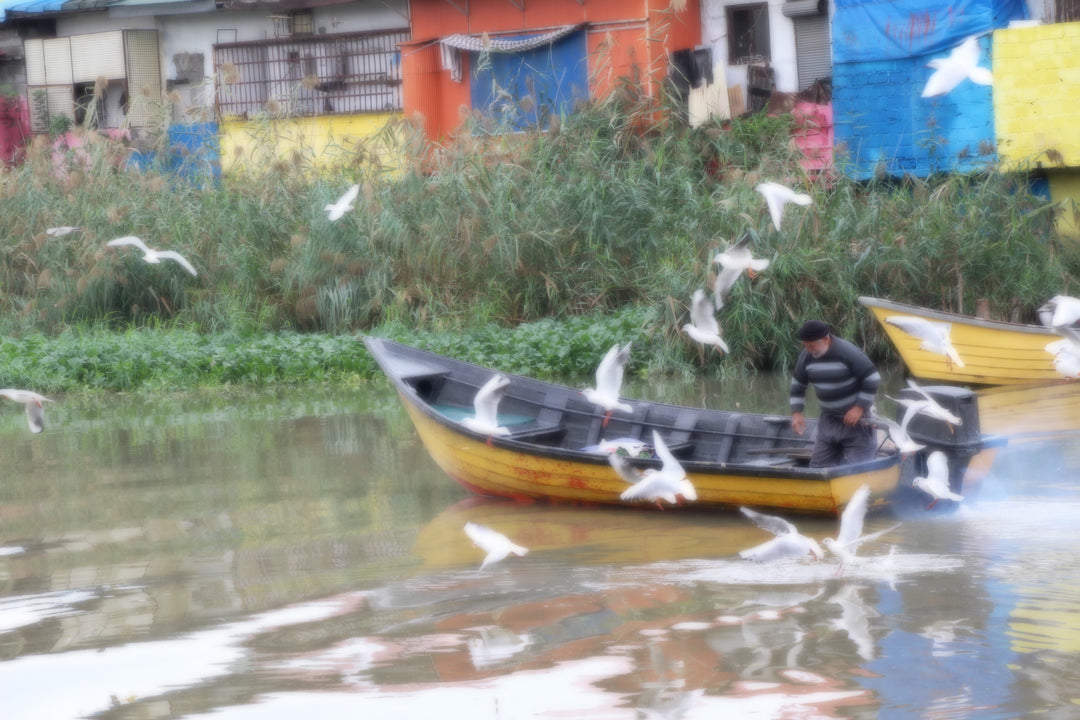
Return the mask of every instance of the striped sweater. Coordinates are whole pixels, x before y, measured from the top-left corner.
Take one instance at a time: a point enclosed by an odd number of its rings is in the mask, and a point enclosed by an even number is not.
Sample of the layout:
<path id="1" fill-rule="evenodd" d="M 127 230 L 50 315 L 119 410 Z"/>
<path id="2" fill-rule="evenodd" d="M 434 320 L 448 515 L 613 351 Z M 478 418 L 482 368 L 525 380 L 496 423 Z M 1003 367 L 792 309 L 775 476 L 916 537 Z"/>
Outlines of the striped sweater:
<path id="1" fill-rule="evenodd" d="M 807 387 L 813 386 L 823 415 L 842 416 L 853 406 L 859 405 L 868 410 L 873 402 L 881 380 L 880 375 L 868 357 L 858 347 L 843 339 L 832 335 L 830 348 L 820 358 L 814 358 L 804 350 L 797 359 L 790 387 L 790 412 L 803 412 Z"/>

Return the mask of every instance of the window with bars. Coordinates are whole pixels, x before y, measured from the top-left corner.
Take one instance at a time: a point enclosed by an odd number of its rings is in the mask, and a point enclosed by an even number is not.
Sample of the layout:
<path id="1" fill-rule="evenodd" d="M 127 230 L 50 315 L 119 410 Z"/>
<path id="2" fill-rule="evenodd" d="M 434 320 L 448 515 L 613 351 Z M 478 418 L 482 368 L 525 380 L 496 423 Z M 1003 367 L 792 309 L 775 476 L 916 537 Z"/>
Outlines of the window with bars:
<path id="1" fill-rule="evenodd" d="M 394 112 L 402 110 L 400 55 L 398 44 L 409 39 L 409 30 L 331 34 L 218 44 L 214 45 L 214 62 L 217 75 L 216 92 L 216 107 L 219 118 L 248 118 L 263 112 L 296 116 Z"/>

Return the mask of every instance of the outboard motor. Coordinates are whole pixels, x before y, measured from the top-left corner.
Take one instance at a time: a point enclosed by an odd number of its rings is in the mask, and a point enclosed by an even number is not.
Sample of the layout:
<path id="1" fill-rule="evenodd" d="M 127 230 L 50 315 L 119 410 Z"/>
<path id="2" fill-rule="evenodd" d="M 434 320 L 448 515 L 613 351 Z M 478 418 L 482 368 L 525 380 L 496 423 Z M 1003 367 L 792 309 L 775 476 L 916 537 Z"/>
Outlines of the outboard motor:
<path id="1" fill-rule="evenodd" d="M 940 405 L 960 420 L 957 425 L 920 413 L 913 416 L 907 427 L 908 434 L 915 442 L 926 445 L 903 470 L 897 499 L 907 500 L 909 494 L 913 503 L 929 504 L 931 499 L 912 485 L 913 479 L 927 473 L 927 459 L 932 452 L 941 451 L 947 456 L 949 471 L 949 489 L 961 495 L 965 494 L 964 477 L 972 458 L 991 445 L 1004 444 L 1005 439 L 994 436 L 985 436 L 981 433 L 977 397 L 973 391 L 955 386 L 940 385 L 936 386 L 920 386 Z M 911 386 L 900 390 L 900 397 L 905 400 L 918 401 L 925 398 Z M 901 418 L 907 406 L 901 405 Z M 938 502 L 949 506 L 954 503 Z"/>

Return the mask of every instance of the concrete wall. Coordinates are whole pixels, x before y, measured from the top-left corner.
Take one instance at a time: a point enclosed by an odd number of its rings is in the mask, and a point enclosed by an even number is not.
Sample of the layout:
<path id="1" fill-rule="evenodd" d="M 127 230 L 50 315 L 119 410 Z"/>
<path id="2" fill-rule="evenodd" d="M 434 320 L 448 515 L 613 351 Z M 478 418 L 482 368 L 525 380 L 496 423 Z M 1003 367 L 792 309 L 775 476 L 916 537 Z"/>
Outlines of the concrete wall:
<path id="1" fill-rule="evenodd" d="M 347 164 L 356 159 L 361 152 L 375 154 L 388 171 L 396 171 L 401 165 L 402 161 L 396 150 L 378 141 L 376 137 L 388 123 L 400 118 L 399 114 L 366 114 L 330 116 L 259 122 L 241 121 L 224 121 L 219 127 L 220 158 L 223 173 L 252 171 L 258 173 L 266 172 L 269 164 L 278 160 L 291 163 L 295 150 L 306 164 L 324 167 Z"/>
<path id="2" fill-rule="evenodd" d="M 1080 104 L 1080 23 L 1056 24 L 998 30 L 994 34 L 994 109 L 997 125 L 999 151 L 1004 167 L 1022 169 L 1039 165 L 1080 167 L 1080 123 L 1077 119 L 1077 108 Z M 1048 152 L 1060 154 L 1060 162 L 1046 156 Z"/>
<path id="3" fill-rule="evenodd" d="M 794 26 L 791 19 L 783 15 L 782 9 L 786 0 L 768 0 L 769 13 L 771 65 L 774 71 L 776 90 L 783 92 L 797 92 L 799 88 Z M 753 4 L 745 0 L 702 0 L 702 43 L 712 48 L 715 63 L 727 65 L 728 55 L 726 7 Z M 726 79 L 730 88 L 741 84 L 746 98 L 746 66 L 730 66 Z"/>

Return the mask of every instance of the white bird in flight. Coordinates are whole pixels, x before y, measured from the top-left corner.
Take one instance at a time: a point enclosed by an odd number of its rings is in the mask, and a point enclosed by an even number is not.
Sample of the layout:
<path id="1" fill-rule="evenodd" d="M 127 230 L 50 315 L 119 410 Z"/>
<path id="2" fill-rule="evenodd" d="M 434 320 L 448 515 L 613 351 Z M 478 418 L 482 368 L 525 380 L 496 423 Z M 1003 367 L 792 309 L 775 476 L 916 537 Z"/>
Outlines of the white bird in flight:
<path id="1" fill-rule="evenodd" d="M 41 433 L 44 428 L 44 411 L 42 403 L 47 402 L 52 402 L 49 398 L 32 391 L 17 389 L 0 389 L 0 396 L 15 402 L 22 403 L 25 407 L 27 422 L 32 433 Z"/>
<path id="2" fill-rule="evenodd" d="M 825 555 L 818 543 L 812 538 L 800 534 L 794 525 L 782 517 L 763 514 L 745 507 L 740 507 L 740 511 L 760 528 L 769 532 L 776 536 L 762 544 L 739 552 L 740 557 L 758 562 L 768 562 L 805 557 L 808 553 L 819 560 Z"/>
<path id="3" fill-rule="evenodd" d="M 334 203 L 328 204 L 323 208 L 328 214 L 329 221 L 334 222 L 340 219 L 347 212 L 354 209 L 354 203 L 359 193 L 360 188 L 359 184 L 354 184 L 346 190 L 346 192 Z"/>
<path id="4" fill-rule="evenodd" d="M 782 184 L 768 181 L 758 184 L 754 189 L 765 198 L 775 230 L 780 231 L 785 205 L 789 203 L 793 203 L 803 206 L 809 205 L 813 202 L 810 195 L 794 191 Z"/>
<path id="5" fill-rule="evenodd" d="M 734 284 L 745 271 L 752 280 L 758 272 L 767 269 L 770 263 L 769 259 L 763 258 L 754 258 L 749 246 L 753 236 L 747 232 L 739 241 L 727 249 L 715 255 L 712 262 L 720 264 L 721 269 L 717 274 L 713 284 L 715 310 L 719 311 L 723 306 Z"/>
<path id="6" fill-rule="evenodd" d="M 77 231 L 81 230 L 81 228 L 76 226 L 61 226 L 57 227 L 52 227 L 45 230 L 46 235 L 52 237 L 62 237 Z"/>
<path id="7" fill-rule="evenodd" d="M 488 379 L 484 385 L 479 388 L 474 398 L 474 416 L 464 418 L 460 421 L 462 425 L 471 430 L 488 436 L 489 444 L 493 435 L 507 435 L 511 432 L 505 427 L 499 425 L 497 418 L 498 406 L 503 397 L 510 382 L 509 378 L 501 374 L 497 374 Z"/>
<path id="8" fill-rule="evenodd" d="M 934 498 L 927 509 L 931 508 L 939 500 L 950 500 L 958 502 L 963 501 L 963 496 L 951 490 L 949 483 L 949 472 L 947 456 L 941 451 L 933 451 L 926 459 L 927 471 L 925 476 L 913 478 L 913 486 Z"/>
<path id="9" fill-rule="evenodd" d="M 906 333 L 917 339 L 921 340 L 920 348 L 936 354 L 945 356 L 950 368 L 954 365 L 961 368 L 965 366 L 960 356 L 953 346 L 950 338 L 951 324 L 926 320 L 915 316 L 887 316 L 884 321 L 899 328 Z"/>
<path id="10" fill-rule="evenodd" d="M 720 326 L 714 314 L 714 306 L 703 290 L 699 289 L 694 292 L 691 300 L 690 315 L 691 322 L 683 325 L 682 330 L 693 340 L 702 345 L 714 346 L 722 353 L 729 353 L 729 347 L 720 335 Z"/>
<path id="11" fill-rule="evenodd" d="M 133 246 L 143 252 L 143 260 L 148 263 L 157 264 L 164 260 L 174 260 L 193 276 L 197 276 L 197 272 L 189 261 L 176 251 L 166 250 L 162 251 L 150 248 L 139 238 L 135 236 L 124 236 L 107 242 L 106 247 Z"/>
<path id="12" fill-rule="evenodd" d="M 467 522 L 464 527 L 465 532 L 475 545 L 485 552 L 486 556 L 481 564 L 480 569 L 502 560 L 512 553 L 518 556 L 523 556 L 528 553 L 528 549 L 516 544 L 504 535 L 488 527 L 472 522 Z"/>
<path id="13" fill-rule="evenodd" d="M 907 384 L 920 395 L 922 399 L 889 398 L 906 408 L 901 424 L 905 430 L 915 415 L 920 414 L 939 420 L 950 426 L 962 425 L 962 419 L 944 407 L 926 390 L 920 386 L 913 380 L 909 378 Z"/>
<path id="14" fill-rule="evenodd" d="M 1053 355 L 1053 363 L 1057 372 L 1068 380 L 1080 379 L 1080 344 L 1069 336 L 1050 343 L 1045 346 L 1045 350 Z"/>
<path id="15" fill-rule="evenodd" d="M 653 430 L 654 451 L 662 463 L 661 469 L 649 468 L 641 471 L 633 467 L 626 458 L 616 453 L 609 454 L 609 462 L 620 477 L 632 485 L 620 494 L 620 499 L 628 501 L 641 500 L 656 503 L 658 507 L 662 508 L 661 500 L 673 505 L 678 503 L 679 495 L 689 501 L 695 501 L 697 497 L 696 490 L 681 465 L 671 452 L 657 431 Z"/>
<path id="16" fill-rule="evenodd" d="M 836 538 L 825 538 L 822 542 L 825 548 L 840 558 L 841 564 L 837 574 L 842 573 L 845 565 L 851 562 L 855 556 L 857 548 L 864 543 L 871 541 L 895 529 L 899 524 L 894 525 L 886 529 L 869 534 L 863 535 L 864 520 L 869 504 L 870 491 L 869 486 L 863 484 L 855 491 L 841 514 L 839 530 Z"/>
<path id="17" fill-rule="evenodd" d="M 870 418 L 874 422 L 884 425 L 887 433 L 892 440 L 901 455 L 908 455 L 924 448 L 925 445 L 914 441 L 907 432 L 906 425 L 897 422 L 884 416 L 877 414 L 876 408 L 871 407 Z"/>
<path id="18" fill-rule="evenodd" d="M 993 79 L 991 71 L 978 65 L 980 52 L 977 36 L 970 36 L 953 49 L 948 57 L 931 59 L 926 65 L 933 70 L 921 94 L 924 98 L 937 96 L 949 93 L 965 79 L 981 85 L 992 85 Z"/>
<path id="19" fill-rule="evenodd" d="M 619 399 L 625 366 L 629 359 L 631 343 L 627 343 L 625 346 L 613 345 L 607 352 L 599 364 L 595 373 L 596 388 L 588 388 L 582 391 L 588 401 L 606 410 L 603 423 L 605 427 L 613 411 L 632 412 L 633 407 Z"/>
<path id="20" fill-rule="evenodd" d="M 1080 299 L 1064 295 L 1056 295 L 1039 308 L 1038 312 L 1040 320 L 1044 326 L 1056 329 L 1069 327 L 1080 320 Z"/>

